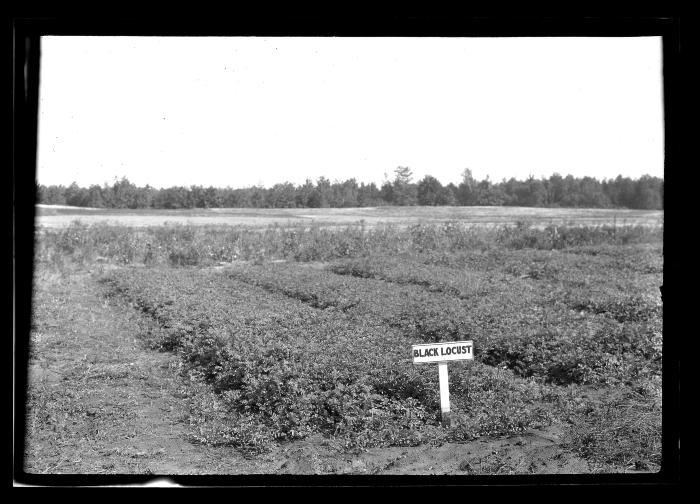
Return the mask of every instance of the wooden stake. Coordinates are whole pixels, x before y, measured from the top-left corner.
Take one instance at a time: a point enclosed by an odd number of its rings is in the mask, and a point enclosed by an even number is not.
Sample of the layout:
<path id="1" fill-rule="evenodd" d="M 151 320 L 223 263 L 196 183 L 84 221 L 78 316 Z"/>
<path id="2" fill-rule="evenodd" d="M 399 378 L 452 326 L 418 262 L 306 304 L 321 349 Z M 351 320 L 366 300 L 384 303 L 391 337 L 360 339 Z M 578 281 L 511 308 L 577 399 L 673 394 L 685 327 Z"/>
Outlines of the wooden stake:
<path id="1" fill-rule="evenodd" d="M 450 410 L 449 393 L 448 370 L 448 366 L 447 362 L 441 362 L 438 364 L 439 372 L 440 398 L 441 408 L 442 425 L 448 427 L 450 426 Z"/>

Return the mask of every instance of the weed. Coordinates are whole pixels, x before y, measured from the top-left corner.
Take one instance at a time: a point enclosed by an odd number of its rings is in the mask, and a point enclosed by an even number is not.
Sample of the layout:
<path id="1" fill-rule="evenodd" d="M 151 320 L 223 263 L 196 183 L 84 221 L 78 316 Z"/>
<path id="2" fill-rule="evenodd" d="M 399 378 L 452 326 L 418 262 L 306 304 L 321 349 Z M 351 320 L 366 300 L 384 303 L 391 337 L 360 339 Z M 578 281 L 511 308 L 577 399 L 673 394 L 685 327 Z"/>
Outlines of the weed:
<path id="1" fill-rule="evenodd" d="M 600 404 L 583 403 L 573 415 L 572 424 L 565 437 L 565 446 L 597 465 L 598 471 L 606 472 L 618 467 L 640 470 L 658 470 L 661 463 L 661 428 L 660 403 L 656 401 L 648 401 L 637 393 L 628 392 L 605 398 Z"/>
<path id="2" fill-rule="evenodd" d="M 630 244 L 659 242 L 662 237 L 662 228 L 638 226 L 620 226 L 614 234 L 607 226 L 564 227 L 537 229 L 524 224 L 495 228 L 480 228 L 453 221 L 436 224 L 417 224 L 402 228 L 391 224 L 380 224 L 368 230 L 361 222 L 334 228 L 324 228 L 317 224 L 309 226 L 294 225 L 284 228 L 276 224 L 260 230 L 239 226 L 201 226 L 174 224 L 137 229 L 121 225 L 99 224 L 87 225 L 75 220 L 64 229 L 42 229 L 35 237 L 37 261 L 48 261 L 57 256 L 81 264 L 90 263 L 100 256 L 122 265 L 137 262 L 167 262 L 176 266 L 207 265 L 238 260 L 287 259 L 304 262 L 383 254 L 422 253 L 436 255 L 493 248 L 546 250 L 610 244 Z"/>

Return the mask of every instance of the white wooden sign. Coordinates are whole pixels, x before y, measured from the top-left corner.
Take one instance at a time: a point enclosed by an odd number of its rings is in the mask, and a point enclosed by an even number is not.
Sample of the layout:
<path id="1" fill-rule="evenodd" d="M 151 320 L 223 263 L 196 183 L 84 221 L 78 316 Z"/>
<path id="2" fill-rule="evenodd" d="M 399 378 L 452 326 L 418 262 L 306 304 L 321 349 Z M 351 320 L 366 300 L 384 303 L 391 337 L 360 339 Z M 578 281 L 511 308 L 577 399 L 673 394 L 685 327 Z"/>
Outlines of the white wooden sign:
<path id="1" fill-rule="evenodd" d="M 438 363 L 439 371 L 440 398 L 442 419 L 443 425 L 450 426 L 450 413 L 449 392 L 448 369 L 448 361 L 465 360 L 473 359 L 473 341 L 457 341 L 455 342 L 444 342 L 412 345 L 413 360 L 414 364 L 434 363 Z"/>
<path id="2" fill-rule="evenodd" d="M 412 345 L 414 364 L 442 362 L 461 360 L 473 359 L 473 341 L 457 341 L 455 342 L 444 342 Z"/>

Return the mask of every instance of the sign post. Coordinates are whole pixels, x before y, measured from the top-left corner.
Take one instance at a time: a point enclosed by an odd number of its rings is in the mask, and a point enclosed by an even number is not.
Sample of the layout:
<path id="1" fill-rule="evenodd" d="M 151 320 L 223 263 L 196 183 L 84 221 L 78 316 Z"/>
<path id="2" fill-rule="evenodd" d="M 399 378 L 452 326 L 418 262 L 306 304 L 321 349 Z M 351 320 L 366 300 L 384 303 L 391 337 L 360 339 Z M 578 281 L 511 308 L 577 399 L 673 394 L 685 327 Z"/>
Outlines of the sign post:
<path id="1" fill-rule="evenodd" d="M 450 410 L 449 393 L 448 370 L 448 366 L 447 362 L 440 362 L 438 365 L 439 377 L 440 395 L 441 417 L 443 425 L 448 426 L 450 425 Z"/>
<path id="2" fill-rule="evenodd" d="M 444 342 L 412 345 L 413 364 L 438 363 L 440 394 L 441 416 L 443 426 L 450 426 L 450 407 L 449 396 L 448 361 L 465 360 L 473 359 L 473 341 L 459 341 L 455 342 Z"/>

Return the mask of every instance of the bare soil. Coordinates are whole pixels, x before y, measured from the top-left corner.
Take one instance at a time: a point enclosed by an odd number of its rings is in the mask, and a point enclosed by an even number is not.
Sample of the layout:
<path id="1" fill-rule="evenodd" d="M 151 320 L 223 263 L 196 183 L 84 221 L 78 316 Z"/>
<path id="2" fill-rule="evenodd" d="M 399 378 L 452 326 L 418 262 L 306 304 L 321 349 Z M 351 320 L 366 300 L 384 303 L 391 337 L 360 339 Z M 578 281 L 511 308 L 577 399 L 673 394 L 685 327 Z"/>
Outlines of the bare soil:
<path id="1" fill-rule="evenodd" d="M 156 226 L 168 224 L 213 225 L 242 225 L 255 227 L 305 225 L 342 226 L 363 221 L 368 228 L 383 222 L 401 226 L 430 222 L 461 221 L 470 225 L 487 226 L 511 225 L 517 220 L 528 220 L 536 227 L 551 225 L 638 225 L 653 226 L 662 225 L 664 211 L 616 209 L 553 208 L 509 207 L 396 207 L 332 208 L 268 209 L 247 209 L 241 208 L 172 210 L 146 209 L 99 209 L 44 205 L 37 208 L 36 227 L 59 228 L 67 226 L 76 219 L 86 224 L 115 224 L 135 227 Z"/>

